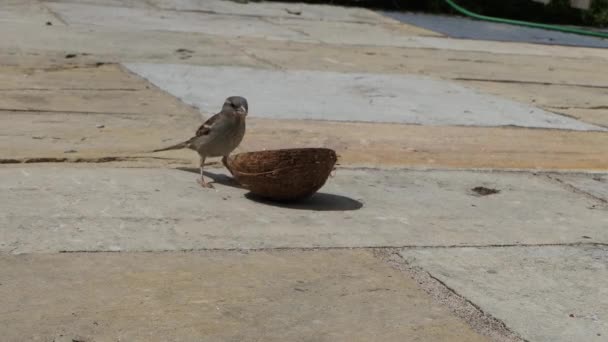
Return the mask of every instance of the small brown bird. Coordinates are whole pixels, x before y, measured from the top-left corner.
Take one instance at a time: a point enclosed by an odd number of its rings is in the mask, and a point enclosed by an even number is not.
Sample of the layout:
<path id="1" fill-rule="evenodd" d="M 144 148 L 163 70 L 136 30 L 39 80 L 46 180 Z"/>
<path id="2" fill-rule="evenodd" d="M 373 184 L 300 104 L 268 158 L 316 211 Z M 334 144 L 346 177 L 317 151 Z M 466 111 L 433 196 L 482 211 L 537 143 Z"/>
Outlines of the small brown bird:
<path id="1" fill-rule="evenodd" d="M 204 187 L 209 188 L 214 187 L 205 181 L 203 174 L 203 168 L 206 157 L 217 157 L 221 156 L 226 157 L 239 146 L 244 136 L 246 127 L 245 120 L 248 113 L 248 103 L 245 98 L 238 96 L 231 96 L 226 99 L 220 112 L 212 116 L 200 126 L 196 132 L 195 136 L 184 142 L 168 147 L 151 151 L 155 152 L 188 148 L 192 150 L 197 151 L 200 156 L 200 177 L 199 184 Z"/>

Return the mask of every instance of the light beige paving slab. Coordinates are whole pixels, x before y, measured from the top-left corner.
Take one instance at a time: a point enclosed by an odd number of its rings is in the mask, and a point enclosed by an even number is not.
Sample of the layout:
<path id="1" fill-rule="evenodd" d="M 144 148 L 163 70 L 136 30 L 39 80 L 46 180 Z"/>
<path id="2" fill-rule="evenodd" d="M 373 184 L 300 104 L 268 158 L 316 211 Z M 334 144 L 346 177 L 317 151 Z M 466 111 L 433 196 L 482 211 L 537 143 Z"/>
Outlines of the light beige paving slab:
<path id="1" fill-rule="evenodd" d="M 342 123 L 321 121 L 267 120 L 251 117 L 248 122 L 248 132 L 243 143 L 235 153 L 254 150 L 302 147 L 328 147 L 336 150 L 340 156 L 340 163 L 345 166 L 515 169 L 608 170 L 608 134 L 601 133 L 507 128 L 450 127 L 432 127 L 386 124 Z M 0 140 L 4 162 L 16 162 L 46 158 L 73 160 L 89 159 L 93 161 L 104 157 L 129 156 L 144 159 L 147 165 L 171 165 L 190 166 L 196 164 L 196 153 L 187 150 L 156 153 L 145 152 L 188 138 L 201 121 L 195 113 L 178 111 L 174 117 L 150 116 L 135 114 L 100 114 L 72 113 L 4 112 L 0 117 Z"/>
<path id="2" fill-rule="evenodd" d="M 69 112 L 117 114 L 126 114 L 161 115 L 166 119 L 171 120 L 171 116 L 187 108 L 184 104 L 159 90 L 138 77 L 125 72 L 118 65 L 103 65 L 99 67 L 47 69 L 33 69 L 4 67 L 0 68 L 1 77 L 0 82 L 0 109 L 10 111 L 41 111 L 65 113 Z"/>
<path id="3" fill-rule="evenodd" d="M 236 17 L 219 14 L 211 14 L 199 12 L 179 12 L 123 7 L 119 8 L 103 6 L 55 3 L 46 4 L 70 25 L 83 27 L 100 26 L 106 29 L 116 29 L 122 31 L 158 31 L 195 32 L 226 37 L 251 36 L 265 39 L 307 41 L 315 41 L 304 34 L 292 29 L 283 27 L 257 17 Z"/>
<path id="4" fill-rule="evenodd" d="M 478 248 L 425 249 L 406 249 L 400 253 L 410 265 L 423 268 L 433 276 L 492 316 L 498 318 L 528 341 L 565 341 L 605 341 L 608 334 L 608 289 L 605 285 L 608 281 L 608 249 L 604 246 L 547 246 L 543 247 Z"/>
<path id="5" fill-rule="evenodd" d="M 70 3 L 77 4 L 87 4 L 101 6 L 124 7 L 150 8 L 156 7 L 148 0 L 37 0 L 43 3 L 61 3 L 66 4 Z"/>
<path id="6" fill-rule="evenodd" d="M 202 189 L 198 183 L 198 169 L 128 168 L 97 167 L 75 168 L 59 164 L 1 167 L 0 174 L 1 206 L 5 214 L 0 217 L 0 253 L 49 253 L 61 251 L 143 251 L 229 249 L 340 247 L 462 246 L 521 244 L 551 244 L 608 241 L 608 213 L 600 200 L 575 191 L 542 175 L 522 173 L 452 171 L 354 170 L 338 169 L 316 197 L 300 203 L 281 205 L 256 200 L 229 181 L 223 170 L 211 170 L 208 176 L 216 179 L 216 190 Z M 501 191 L 491 196 L 477 196 L 472 189 L 480 186 Z"/>
<path id="7" fill-rule="evenodd" d="M 432 302 L 413 280 L 387 266 L 366 251 L 322 251 L 308 252 L 286 251 L 278 253 L 258 252 L 245 254 L 219 252 L 205 253 L 82 254 L 0 256 L 0 326 L 3 332 L 3 341 L 182 341 L 394 341 L 487 341 L 444 308 Z"/>
<path id="8" fill-rule="evenodd" d="M 290 18 L 267 18 L 266 21 L 274 24 L 285 30 L 292 30 L 303 33 L 311 40 L 327 44 L 348 45 L 403 46 L 411 45 L 411 36 L 433 36 L 437 35 L 433 32 L 407 25 L 382 23 L 359 23 L 327 21 L 314 22 L 298 20 Z M 300 39 L 292 39 L 292 41 L 303 41 Z"/>
<path id="9" fill-rule="evenodd" d="M 293 20 L 289 18 L 281 18 L 280 30 L 276 31 L 275 19 L 271 18 L 260 22 L 257 17 L 240 16 L 222 19 L 222 14 L 209 15 L 203 11 L 186 12 L 142 10 L 137 8 L 129 8 L 123 7 L 118 11 L 106 6 L 54 3 L 49 3 L 48 6 L 70 24 L 98 25 L 123 28 L 169 30 L 202 32 L 228 36 L 244 36 L 305 42 L 316 41 L 315 37 L 320 37 L 321 41 L 329 43 L 351 45 L 366 44 L 376 46 L 386 46 L 484 52 L 488 51 L 499 54 L 550 56 L 560 55 L 574 57 L 598 57 L 607 58 L 608 54 L 603 49 L 577 48 L 541 45 L 522 43 L 511 43 L 430 37 L 412 36 L 405 39 L 386 30 L 361 42 L 360 35 L 366 33 L 365 26 L 359 26 L 355 23 L 356 29 L 342 30 L 343 34 L 339 36 L 334 36 L 331 29 L 318 31 L 324 24 L 313 21 Z M 406 32 L 418 30 L 415 34 L 429 34 L 426 30 L 413 28 L 406 24 L 392 24 L 395 30 Z M 342 24 L 333 24 L 332 26 L 339 29 Z M 383 23 L 377 23 L 379 28 Z"/>
<path id="10" fill-rule="evenodd" d="M 150 163 L 188 164 L 196 159 L 192 152 L 186 151 L 150 155 L 142 153 L 182 139 L 187 139 L 209 113 L 200 113 L 157 89 L 138 77 L 129 74 L 114 64 L 82 68 L 70 67 L 40 69 L 0 67 L 3 76 L 0 80 L 0 107 L 6 109 L 0 117 L 0 139 L 3 143 L 3 159 L 52 158 L 99 158 L 111 156 L 127 156 L 162 157 L 168 160 L 147 159 Z M 289 120 L 268 120 L 256 118 L 256 111 L 253 105 L 247 136 L 240 151 L 292 147 L 323 146 L 336 149 L 341 156 L 343 165 L 427 167 L 579 169 L 608 169 L 607 134 L 508 128 L 451 127 L 432 127 L 401 125 Z"/>
<path id="11" fill-rule="evenodd" d="M 579 85 L 593 87 L 608 87 L 608 80 L 596 71 L 608 67 L 608 54 L 605 59 L 589 56 L 578 58 L 567 53 L 561 54 L 555 51 L 550 59 L 546 55 L 509 54 L 497 53 L 487 50 L 474 51 L 427 48 L 420 46 L 416 48 L 402 48 L 387 46 L 380 48 L 370 45 L 362 45 L 355 48 L 345 45 L 323 45 L 292 42 L 286 44 L 251 38 L 241 38 L 230 43 L 240 46 L 249 53 L 283 68 L 290 69 L 323 70 L 355 72 L 415 73 L 459 80 L 471 80 L 550 84 Z M 595 49 L 602 51 L 608 51 L 608 49 Z"/>
<path id="12" fill-rule="evenodd" d="M 37 0 L 3 0 L 0 4 L 0 23 L 6 24 L 23 23 L 31 24 L 31 25 L 39 30 L 44 30 L 48 24 L 62 26 L 66 24 Z"/>
<path id="13" fill-rule="evenodd" d="M 269 17 L 291 18 L 295 19 L 317 21 L 348 22 L 365 22 L 378 24 L 387 22 L 394 23 L 395 21 L 373 11 L 362 8 L 352 7 L 343 7 L 330 5 L 318 4 L 267 2 L 261 5 L 255 2 L 239 3 L 234 1 L 214 0 L 199 1 L 195 0 L 149 0 L 149 2 L 159 8 L 180 11 L 200 11 L 231 15 L 239 15 Z M 417 31 L 422 29 L 409 25 L 403 25 Z"/>
<path id="14" fill-rule="evenodd" d="M 525 103 L 537 106 L 553 112 L 571 116 L 586 122 L 592 123 L 608 127 L 608 88 L 600 88 L 573 86 L 564 85 L 530 84 L 511 82 L 510 83 L 486 81 L 482 82 L 476 81 L 459 81 L 462 83 L 475 88 L 494 95 L 510 98 Z"/>
<path id="15" fill-rule="evenodd" d="M 587 175 L 587 177 L 567 175 L 553 175 L 552 177 L 558 181 L 571 187 L 579 192 L 598 199 L 605 204 L 608 204 L 608 178 L 606 175 L 599 174 L 595 175 Z"/>
<path id="16" fill-rule="evenodd" d="M 236 93 L 248 98 L 258 117 L 278 119 L 307 119 L 345 121 L 402 123 L 441 126 L 510 126 L 595 131 L 608 131 L 605 127 L 592 125 L 567 117 L 548 112 L 539 108 L 464 87 L 454 82 L 416 75 L 400 75 L 369 73 L 340 73 L 325 71 L 285 70 L 277 71 L 235 67 L 210 67 L 167 64 L 127 63 L 125 67 L 160 88 L 187 103 L 208 112 L 216 108 L 211 99 L 224 97 L 224 94 Z"/>
<path id="17" fill-rule="evenodd" d="M 55 65 L 60 61 L 46 60 L 45 55 L 67 63 L 77 63 L 81 60 L 99 61 L 185 63 L 199 65 L 223 65 L 312 70 L 325 70 L 351 72 L 410 73 L 453 79 L 503 81 L 524 83 L 563 84 L 599 87 L 608 87 L 608 84 L 602 74 L 595 71 L 608 67 L 608 59 L 590 57 L 583 59 L 563 57 L 556 53 L 549 61 L 545 56 L 507 55 L 485 52 L 478 52 L 413 48 L 377 47 L 366 45 L 353 47 L 344 45 L 310 44 L 245 37 L 234 37 L 228 41 L 222 37 L 197 33 L 135 31 L 121 30 L 116 27 L 109 29 L 78 27 L 47 27 L 41 30 L 31 25 L 21 24 L 7 25 L 0 23 L 0 48 L 5 54 L 0 63 L 15 65 L 25 64 L 38 66 Z M 91 54 L 67 60 L 61 58 L 61 53 L 79 53 Z"/>
<path id="18" fill-rule="evenodd" d="M 162 61 L 171 60 L 182 63 L 202 63 L 212 65 L 223 65 L 230 64 L 255 66 L 256 65 L 268 66 L 268 62 L 261 62 L 249 56 L 238 47 L 230 45 L 225 39 L 219 36 L 203 35 L 195 33 L 182 32 L 121 30 L 115 27 L 108 30 L 95 30 L 90 27 L 72 27 L 46 26 L 42 29 L 33 25 L 16 23 L 4 24 L 0 22 L 0 51 L 3 55 L 0 64 L 13 66 L 42 68 L 47 67 L 62 67 L 66 64 L 71 65 L 92 64 L 110 62 L 143 61 L 151 60 Z M 69 54 L 75 54 L 75 58 L 64 58 Z"/>

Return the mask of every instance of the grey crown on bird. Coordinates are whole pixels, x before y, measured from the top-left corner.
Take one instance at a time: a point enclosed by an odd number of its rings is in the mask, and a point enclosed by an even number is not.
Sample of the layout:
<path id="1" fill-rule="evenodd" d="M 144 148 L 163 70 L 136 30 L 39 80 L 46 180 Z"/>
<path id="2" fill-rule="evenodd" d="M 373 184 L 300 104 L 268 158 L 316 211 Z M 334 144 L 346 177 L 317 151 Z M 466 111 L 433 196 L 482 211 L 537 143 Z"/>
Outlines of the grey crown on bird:
<path id="1" fill-rule="evenodd" d="M 206 182 L 203 175 L 203 168 L 206 157 L 226 157 L 239 146 L 245 134 L 246 126 L 246 117 L 248 113 L 248 103 L 246 99 L 240 96 L 231 96 L 226 99 L 220 112 L 214 115 L 204 122 L 198 129 L 193 137 L 181 143 L 152 151 L 155 152 L 188 148 L 197 152 L 200 156 L 200 178 L 199 183 L 204 187 L 212 187 L 212 184 Z"/>

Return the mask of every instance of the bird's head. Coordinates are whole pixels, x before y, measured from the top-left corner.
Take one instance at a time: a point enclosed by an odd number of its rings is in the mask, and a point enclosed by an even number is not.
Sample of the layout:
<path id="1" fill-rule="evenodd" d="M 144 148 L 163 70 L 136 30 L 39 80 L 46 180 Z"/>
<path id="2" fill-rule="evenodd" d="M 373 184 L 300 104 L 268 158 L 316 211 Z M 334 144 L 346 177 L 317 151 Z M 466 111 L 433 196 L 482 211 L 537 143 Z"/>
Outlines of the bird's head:
<path id="1" fill-rule="evenodd" d="M 239 96 L 231 96 L 226 99 L 223 105 L 222 110 L 223 111 L 233 111 L 239 114 L 246 115 L 247 115 L 248 111 L 248 104 L 247 100 L 243 97 Z"/>

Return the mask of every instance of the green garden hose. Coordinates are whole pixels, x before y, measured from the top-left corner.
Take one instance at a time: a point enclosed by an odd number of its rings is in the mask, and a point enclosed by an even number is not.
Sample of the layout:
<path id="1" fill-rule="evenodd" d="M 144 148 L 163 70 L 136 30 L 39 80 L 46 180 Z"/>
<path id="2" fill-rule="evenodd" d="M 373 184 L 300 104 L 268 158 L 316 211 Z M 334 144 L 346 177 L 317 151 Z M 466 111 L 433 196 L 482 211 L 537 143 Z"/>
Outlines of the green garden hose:
<path id="1" fill-rule="evenodd" d="M 608 38 L 608 33 L 599 32 L 567 27 L 556 25 L 545 24 L 515 20 L 494 17 L 476 14 L 462 7 L 450 0 L 445 0 L 447 4 L 460 13 L 473 18 L 486 21 L 509 24 L 531 27 L 564 32 L 582 35 L 604 38 Z"/>

